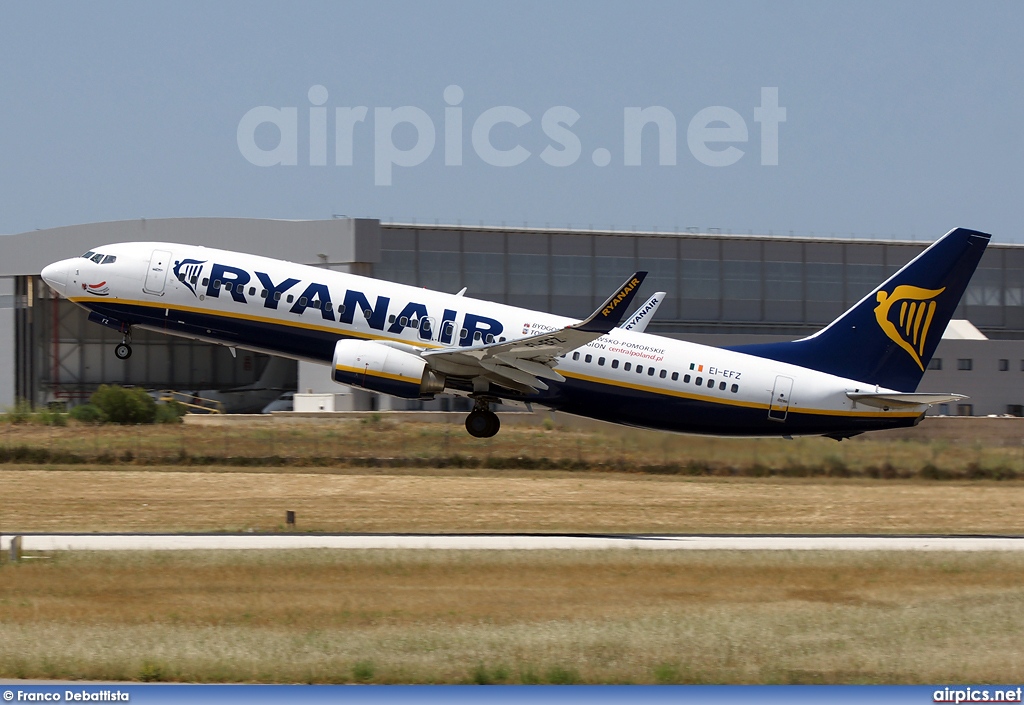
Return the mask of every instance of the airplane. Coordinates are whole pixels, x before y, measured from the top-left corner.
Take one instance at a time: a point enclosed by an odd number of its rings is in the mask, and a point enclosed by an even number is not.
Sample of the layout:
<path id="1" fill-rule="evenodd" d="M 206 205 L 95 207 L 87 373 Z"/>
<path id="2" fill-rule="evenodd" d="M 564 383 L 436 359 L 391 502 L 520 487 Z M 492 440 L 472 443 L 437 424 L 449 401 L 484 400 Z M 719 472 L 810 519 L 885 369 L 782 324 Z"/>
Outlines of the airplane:
<path id="1" fill-rule="evenodd" d="M 475 401 L 464 425 L 473 437 L 493 437 L 501 425 L 492 407 L 499 403 L 541 407 L 630 426 L 686 433 L 728 436 L 774 436 L 821 435 L 841 440 L 866 431 L 917 425 L 930 405 L 967 398 L 957 394 L 916 392 L 923 373 L 990 239 L 989 234 L 958 228 L 947 233 L 830 324 L 808 337 L 788 342 L 715 348 L 618 327 L 645 278 L 645 271 L 633 274 L 583 321 L 449 293 L 445 293 L 253 255 L 191 245 L 150 242 L 115 243 L 48 265 L 40 275 L 52 289 L 88 311 L 90 320 L 120 331 L 124 338 L 114 351 L 119 360 L 131 356 L 131 330 L 139 328 L 328 365 L 335 382 L 408 399 L 429 399 L 442 392 L 463 395 Z"/>

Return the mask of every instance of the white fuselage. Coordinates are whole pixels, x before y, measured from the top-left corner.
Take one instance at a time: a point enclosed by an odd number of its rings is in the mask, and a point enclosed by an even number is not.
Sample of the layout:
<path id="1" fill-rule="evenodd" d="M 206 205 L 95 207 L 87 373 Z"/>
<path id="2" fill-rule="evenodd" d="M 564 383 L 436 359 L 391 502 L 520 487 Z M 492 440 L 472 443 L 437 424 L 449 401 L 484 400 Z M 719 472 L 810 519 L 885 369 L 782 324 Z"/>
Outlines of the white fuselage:
<path id="1" fill-rule="evenodd" d="M 95 249 L 101 261 L 79 257 L 58 262 L 43 271 L 46 281 L 71 301 L 101 315 L 146 329 L 330 365 L 334 342 L 346 338 L 370 340 L 411 350 L 446 348 L 516 339 L 562 328 L 574 321 L 561 316 L 263 257 L 196 246 L 155 242 L 115 244 Z M 600 419 L 668 430 L 736 435 L 785 435 L 912 425 L 925 413 L 926 405 L 887 410 L 856 403 L 846 395 L 850 392 L 890 391 L 806 368 L 728 350 L 618 328 L 558 360 L 556 370 L 567 379 L 534 396 L 502 394 L 511 401 L 526 401 Z"/>

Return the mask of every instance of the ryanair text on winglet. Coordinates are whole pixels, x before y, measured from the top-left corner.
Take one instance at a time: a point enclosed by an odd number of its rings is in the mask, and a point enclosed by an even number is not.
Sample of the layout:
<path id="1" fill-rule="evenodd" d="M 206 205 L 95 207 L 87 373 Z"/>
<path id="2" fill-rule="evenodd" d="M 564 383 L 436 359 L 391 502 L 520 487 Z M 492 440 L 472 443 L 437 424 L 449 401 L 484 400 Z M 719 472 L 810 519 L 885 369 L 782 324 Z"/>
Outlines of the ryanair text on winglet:
<path id="1" fill-rule="evenodd" d="M 606 317 L 610 315 L 621 301 L 625 299 L 640 283 L 639 279 L 634 278 L 620 291 L 602 311 L 602 315 Z"/>

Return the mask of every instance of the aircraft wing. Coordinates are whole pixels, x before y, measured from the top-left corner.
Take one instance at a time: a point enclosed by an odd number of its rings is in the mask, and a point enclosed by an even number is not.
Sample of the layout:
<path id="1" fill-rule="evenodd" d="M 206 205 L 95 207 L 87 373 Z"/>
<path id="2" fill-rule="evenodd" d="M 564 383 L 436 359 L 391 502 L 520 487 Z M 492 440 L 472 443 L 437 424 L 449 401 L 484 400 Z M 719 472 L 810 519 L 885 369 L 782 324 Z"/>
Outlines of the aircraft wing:
<path id="1" fill-rule="evenodd" d="M 637 272 L 630 277 L 596 310 L 585 320 L 558 330 L 503 342 L 454 349 L 450 348 L 426 351 L 420 354 L 430 367 L 444 374 L 459 377 L 481 377 L 504 387 L 529 394 L 549 387 L 541 380 L 564 381 L 564 377 L 554 369 L 559 356 L 585 345 L 606 334 L 618 326 L 648 272 Z"/>

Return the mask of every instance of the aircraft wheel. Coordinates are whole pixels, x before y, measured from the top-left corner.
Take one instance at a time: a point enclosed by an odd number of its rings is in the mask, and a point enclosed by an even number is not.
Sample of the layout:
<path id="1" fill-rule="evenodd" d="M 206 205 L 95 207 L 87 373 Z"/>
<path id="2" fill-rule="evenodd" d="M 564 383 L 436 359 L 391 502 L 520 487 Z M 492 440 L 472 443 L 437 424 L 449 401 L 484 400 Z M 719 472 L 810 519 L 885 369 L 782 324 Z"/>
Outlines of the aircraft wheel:
<path id="1" fill-rule="evenodd" d="M 122 360 L 126 360 L 131 357 L 132 351 L 131 346 L 125 343 L 121 343 L 115 347 L 115 355 L 118 359 Z"/>
<path id="2" fill-rule="evenodd" d="M 492 437 L 497 434 L 500 428 L 500 421 L 496 414 L 487 410 L 474 410 L 467 416 L 465 424 L 468 432 L 473 436 L 479 438 L 485 438 Z"/>

